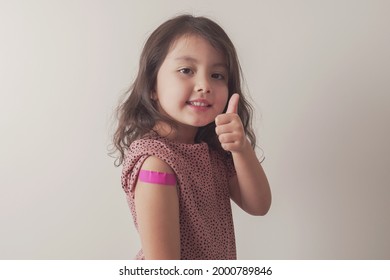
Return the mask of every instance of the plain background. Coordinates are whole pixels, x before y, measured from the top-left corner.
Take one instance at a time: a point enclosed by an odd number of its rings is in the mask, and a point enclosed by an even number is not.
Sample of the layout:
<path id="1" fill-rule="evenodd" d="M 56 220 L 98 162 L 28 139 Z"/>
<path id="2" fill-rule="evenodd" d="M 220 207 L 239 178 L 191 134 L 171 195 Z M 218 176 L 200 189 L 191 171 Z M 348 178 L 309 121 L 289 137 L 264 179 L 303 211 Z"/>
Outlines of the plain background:
<path id="1" fill-rule="evenodd" d="M 107 155 L 113 128 L 113 109 L 136 75 L 139 55 L 146 38 L 162 22 L 181 13 L 207 16 L 218 22 L 227 32 L 236 46 L 256 112 L 256 129 L 260 147 L 264 150 L 266 159 L 263 165 L 273 190 L 273 206 L 266 217 L 252 217 L 233 206 L 239 259 L 390 259 L 390 173 L 389 132 L 390 109 L 390 2 L 374 0 L 282 1 L 216 1 L 127 1 L 123 0 L 89 1 L 8 1 L 0 0 L 0 259 L 133 259 L 140 245 L 120 183 L 121 168 L 114 168 L 113 159 Z"/>

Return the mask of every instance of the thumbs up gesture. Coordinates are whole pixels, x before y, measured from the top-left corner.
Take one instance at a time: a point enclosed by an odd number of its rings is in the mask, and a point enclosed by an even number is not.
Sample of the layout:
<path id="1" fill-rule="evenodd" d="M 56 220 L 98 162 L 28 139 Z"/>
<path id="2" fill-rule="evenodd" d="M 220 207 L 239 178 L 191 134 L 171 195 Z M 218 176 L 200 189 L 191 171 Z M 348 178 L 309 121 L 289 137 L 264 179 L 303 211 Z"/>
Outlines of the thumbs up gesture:
<path id="1" fill-rule="evenodd" d="M 248 143 L 246 137 L 243 125 L 239 116 L 237 113 L 238 107 L 239 98 L 241 97 L 236 93 L 231 96 L 226 113 L 218 115 L 215 120 L 216 128 L 216 133 L 223 149 L 232 153 L 239 152 L 243 151 L 246 144 Z"/>

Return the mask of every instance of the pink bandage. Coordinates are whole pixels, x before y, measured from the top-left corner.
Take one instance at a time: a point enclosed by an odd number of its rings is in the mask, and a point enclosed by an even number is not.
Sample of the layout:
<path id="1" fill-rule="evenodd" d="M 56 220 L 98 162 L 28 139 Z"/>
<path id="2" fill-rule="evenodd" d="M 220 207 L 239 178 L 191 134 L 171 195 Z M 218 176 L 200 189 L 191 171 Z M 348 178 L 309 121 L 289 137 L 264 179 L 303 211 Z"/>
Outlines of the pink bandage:
<path id="1" fill-rule="evenodd" d="M 142 182 L 165 185 L 176 185 L 176 177 L 175 175 L 170 173 L 158 172 L 146 170 L 140 170 L 139 175 L 139 180 Z"/>

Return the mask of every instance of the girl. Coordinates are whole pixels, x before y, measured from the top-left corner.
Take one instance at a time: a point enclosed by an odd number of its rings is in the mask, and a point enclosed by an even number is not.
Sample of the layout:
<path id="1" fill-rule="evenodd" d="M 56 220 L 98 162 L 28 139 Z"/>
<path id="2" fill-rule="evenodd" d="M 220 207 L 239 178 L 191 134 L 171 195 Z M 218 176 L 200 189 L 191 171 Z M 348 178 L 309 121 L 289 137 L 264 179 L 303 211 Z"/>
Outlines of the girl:
<path id="1" fill-rule="evenodd" d="M 236 249 L 230 199 L 251 215 L 265 215 L 270 208 L 271 194 L 267 178 L 254 152 L 255 136 L 251 127 L 252 109 L 241 92 L 240 77 L 240 67 L 234 46 L 222 28 L 208 18 L 183 15 L 167 21 L 157 28 L 148 39 L 141 55 L 138 75 L 129 91 L 131 96 L 118 108 L 119 125 L 114 136 L 115 147 L 120 151 L 119 164 L 123 164 L 122 183 L 141 240 L 142 248 L 137 255 L 136 259 L 236 259 Z"/>

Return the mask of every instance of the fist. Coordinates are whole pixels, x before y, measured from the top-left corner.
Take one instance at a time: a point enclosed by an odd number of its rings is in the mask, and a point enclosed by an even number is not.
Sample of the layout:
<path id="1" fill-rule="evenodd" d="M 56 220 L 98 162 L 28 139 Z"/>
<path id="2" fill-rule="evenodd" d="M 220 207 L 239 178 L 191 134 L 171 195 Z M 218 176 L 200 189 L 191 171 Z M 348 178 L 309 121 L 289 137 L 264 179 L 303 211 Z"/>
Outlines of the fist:
<path id="1" fill-rule="evenodd" d="M 226 113 L 218 115 L 215 120 L 216 128 L 216 133 L 223 149 L 232 153 L 239 152 L 243 151 L 247 141 L 243 125 L 239 116 L 237 113 L 239 98 L 240 96 L 236 93 L 231 96 Z"/>

